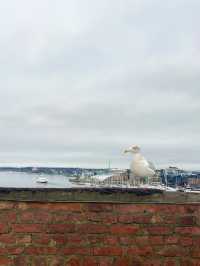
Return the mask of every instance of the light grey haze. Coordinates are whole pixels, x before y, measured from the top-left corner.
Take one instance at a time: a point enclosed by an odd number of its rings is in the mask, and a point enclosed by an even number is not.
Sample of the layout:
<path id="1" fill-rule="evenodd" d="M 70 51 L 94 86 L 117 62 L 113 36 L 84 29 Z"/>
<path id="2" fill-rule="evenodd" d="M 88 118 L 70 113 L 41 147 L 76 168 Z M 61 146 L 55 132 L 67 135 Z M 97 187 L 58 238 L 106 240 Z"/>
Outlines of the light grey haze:
<path id="1" fill-rule="evenodd" d="M 110 159 L 112 167 L 128 167 L 131 158 L 122 154 L 123 149 L 133 144 L 141 145 L 144 155 L 158 166 L 169 165 L 176 165 L 187 168 L 200 169 L 200 29 L 200 0 L 170 0 L 166 1 L 154 0 L 73 0 L 43 1 L 7 0 L 0 3 L 0 60 L 0 95 L 1 99 L 0 110 L 0 165 L 48 165 L 105 167 Z"/>

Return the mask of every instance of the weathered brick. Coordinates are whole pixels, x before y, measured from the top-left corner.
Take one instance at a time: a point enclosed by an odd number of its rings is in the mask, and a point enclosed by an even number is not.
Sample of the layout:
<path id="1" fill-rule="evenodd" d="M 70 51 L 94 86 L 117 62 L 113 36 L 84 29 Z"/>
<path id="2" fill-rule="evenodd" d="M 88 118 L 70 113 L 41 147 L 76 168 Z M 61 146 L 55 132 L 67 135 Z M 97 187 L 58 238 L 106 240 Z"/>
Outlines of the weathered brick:
<path id="1" fill-rule="evenodd" d="M 177 260 L 175 259 L 166 259 L 165 261 L 164 259 L 163 266 L 177 266 Z"/>
<path id="2" fill-rule="evenodd" d="M 54 247 L 40 247 L 30 246 L 26 248 L 25 247 L 24 254 L 33 255 L 47 255 L 56 254 L 58 251 L 58 249 Z"/>
<path id="3" fill-rule="evenodd" d="M 136 234 L 139 230 L 140 229 L 139 226 L 135 225 L 112 225 L 111 228 L 111 233 L 114 234 Z"/>
<path id="4" fill-rule="evenodd" d="M 66 247 L 61 250 L 61 254 L 68 255 L 90 255 L 91 251 L 92 250 L 88 247 Z"/>
<path id="5" fill-rule="evenodd" d="M 48 260 L 48 266 L 60 266 L 64 265 L 64 258 L 62 257 L 55 256 L 51 256 Z"/>
<path id="6" fill-rule="evenodd" d="M 116 264 L 113 264 L 113 258 L 107 257 L 100 257 L 99 260 L 99 265 L 97 266 L 112 266 Z"/>
<path id="7" fill-rule="evenodd" d="M 191 253 L 192 257 L 197 258 L 195 257 L 200 258 L 200 247 L 194 247 L 191 252 L 193 253 Z"/>
<path id="8" fill-rule="evenodd" d="M 119 239 L 119 243 L 123 245 L 131 245 L 135 243 L 135 237 L 134 239 L 131 235 L 131 237 L 127 236 L 120 236 Z"/>
<path id="9" fill-rule="evenodd" d="M 158 254 L 165 257 L 165 256 L 168 257 L 173 257 L 186 256 L 188 254 L 188 250 L 179 246 L 180 245 L 172 245 L 168 246 L 164 246 L 159 252 L 158 250 Z"/>
<path id="10" fill-rule="evenodd" d="M 185 246 L 192 246 L 193 245 L 193 241 L 192 237 L 180 237 L 179 240 L 180 245 Z"/>
<path id="11" fill-rule="evenodd" d="M 75 230 L 75 225 L 73 224 L 49 224 L 47 227 L 47 232 L 50 233 L 67 233 L 74 232 Z"/>
<path id="12" fill-rule="evenodd" d="M 89 204 L 85 205 L 85 209 L 89 211 L 90 212 L 111 212 L 113 209 L 113 204 L 103 203 L 87 203 Z"/>
<path id="13" fill-rule="evenodd" d="M 10 244 L 14 244 L 16 240 L 15 237 L 16 239 L 15 235 L 11 234 L 0 234 L 0 243 L 3 244 L 7 244 L 5 245 Z"/>
<path id="14" fill-rule="evenodd" d="M 29 233 L 40 232 L 44 232 L 44 226 L 40 224 L 24 224 L 20 223 L 22 224 L 12 224 L 12 230 L 16 233 Z"/>
<path id="15" fill-rule="evenodd" d="M 163 236 L 149 236 L 149 240 L 150 244 L 154 246 L 155 245 L 163 245 L 164 241 Z"/>
<path id="16" fill-rule="evenodd" d="M 10 255 L 15 255 L 22 254 L 24 250 L 24 248 L 19 246 L 20 247 L 7 247 L 6 250 L 7 248 L 7 253 Z"/>
<path id="17" fill-rule="evenodd" d="M 33 256 L 31 259 L 31 266 L 47 266 L 48 261 L 47 257 Z"/>
<path id="18" fill-rule="evenodd" d="M 122 254 L 122 248 L 118 246 L 111 246 L 113 247 L 107 246 L 103 246 L 105 247 L 94 247 L 93 250 L 93 254 L 96 256 L 121 256 Z"/>
<path id="19" fill-rule="evenodd" d="M 181 217 L 180 217 L 178 222 L 179 224 L 180 225 L 184 225 L 182 226 L 187 225 L 192 225 L 196 224 L 196 217 L 194 216 L 183 216 Z"/>
<path id="20" fill-rule="evenodd" d="M 99 266 L 97 259 L 98 258 L 92 257 L 84 257 L 82 262 L 82 266 Z"/>
<path id="21" fill-rule="evenodd" d="M 108 226 L 107 226 L 103 224 L 96 224 L 89 223 L 85 224 L 79 224 L 76 226 L 77 230 L 77 231 L 86 233 L 90 234 L 94 233 L 97 234 L 108 233 L 109 231 L 109 230 Z"/>
<path id="22" fill-rule="evenodd" d="M 21 202 L 17 205 L 19 209 L 24 210 L 29 210 L 27 209 L 35 210 L 33 209 L 40 210 L 59 211 L 81 212 L 81 204 L 79 203 L 44 203 L 29 203 Z"/>
<path id="23" fill-rule="evenodd" d="M 13 202 L 7 201 L 9 202 L 3 201 L 1 202 L 0 203 L 0 210 L 7 210 L 14 209 L 15 205 Z"/>
<path id="24" fill-rule="evenodd" d="M 65 265 L 66 266 L 80 266 L 81 265 L 81 261 L 80 258 L 73 257 L 73 258 L 68 259 Z"/>
<path id="25" fill-rule="evenodd" d="M 161 259 L 157 259 L 147 258 L 147 260 L 143 261 L 142 264 L 144 266 L 161 266 L 162 264 L 162 260 Z"/>
<path id="26" fill-rule="evenodd" d="M 128 254 L 132 255 L 145 256 L 150 256 L 153 252 L 153 250 L 151 246 L 144 246 L 142 247 L 138 246 L 135 246 L 128 248 Z"/>
<path id="27" fill-rule="evenodd" d="M 170 236 L 167 236 L 165 239 L 165 243 L 168 244 L 177 244 L 179 241 L 179 237 L 178 237 L 174 235 Z"/>
<path id="28" fill-rule="evenodd" d="M 29 257 L 22 255 L 17 255 L 14 259 L 13 261 L 14 265 L 15 266 L 21 266 L 30 265 L 29 261 L 30 263 L 30 261 Z"/>
<path id="29" fill-rule="evenodd" d="M 117 258 L 115 261 L 115 266 L 129 266 L 130 264 L 129 265 L 129 261 L 128 257 L 120 257 L 122 258 Z"/>
<path id="30" fill-rule="evenodd" d="M 200 261 L 197 257 L 197 259 L 187 258 L 182 258 L 180 261 L 180 265 L 183 266 L 200 266 Z"/>
<path id="31" fill-rule="evenodd" d="M 183 235 L 200 235 L 200 227 L 193 226 L 191 227 L 177 227 L 176 229 L 176 233 Z"/>
<path id="32" fill-rule="evenodd" d="M 16 243 L 19 244 L 27 244 L 31 243 L 32 239 L 31 240 L 31 235 L 26 235 L 28 234 L 24 235 L 20 235 L 22 234 L 16 236 Z"/>
<path id="33" fill-rule="evenodd" d="M 20 217 L 20 221 L 25 222 L 42 223 L 50 223 L 52 218 L 50 213 L 46 211 L 33 211 L 29 210 L 31 211 L 26 211 L 22 213 L 21 213 Z"/>
<path id="34" fill-rule="evenodd" d="M 113 246 L 118 245 L 119 241 L 119 240 L 116 236 L 106 235 L 108 236 L 104 236 L 103 241 L 105 245 L 115 245 Z"/>
<path id="35" fill-rule="evenodd" d="M 148 232 L 153 235 L 167 235 L 173 233 L 172 228 L 167 226 L 153 226 L 148 228 Z"/>
<path id="36" fill-rule="evenodd" d="M 13 265 L 12 260 L 8 257 L 1 257 L 0 255 L 0 266 L 9 266 Z"/>
<path id="37" fill-rule="evenodd" d="M 7 233 L 9 229 L 8 228 L 7 224 L 0 224 L 0 234 Z"/>

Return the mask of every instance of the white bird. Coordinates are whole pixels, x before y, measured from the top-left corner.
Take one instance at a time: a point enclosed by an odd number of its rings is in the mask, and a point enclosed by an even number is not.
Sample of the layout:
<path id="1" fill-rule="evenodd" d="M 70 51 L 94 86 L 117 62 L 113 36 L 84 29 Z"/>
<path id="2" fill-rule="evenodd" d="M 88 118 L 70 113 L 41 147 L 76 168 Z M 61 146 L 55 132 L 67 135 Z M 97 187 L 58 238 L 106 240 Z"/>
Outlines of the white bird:
<path id="1" fill-rule="evenodd" d="M 136 178 L 148 178 L 148 179 L 154 176 L 155 174 L 155 168 L 152 162 L 147 161 L 142 155 L 140 152 L 140 147 L 136 145 L 134 145 L 124 151 L 124 153 L 128 153 L 129 152 L 134 154 L 134 157 L 132 162 L 130 166 L 131 173 L 132 173 L 134 177 L 134 181 L 136 181 Z"/>

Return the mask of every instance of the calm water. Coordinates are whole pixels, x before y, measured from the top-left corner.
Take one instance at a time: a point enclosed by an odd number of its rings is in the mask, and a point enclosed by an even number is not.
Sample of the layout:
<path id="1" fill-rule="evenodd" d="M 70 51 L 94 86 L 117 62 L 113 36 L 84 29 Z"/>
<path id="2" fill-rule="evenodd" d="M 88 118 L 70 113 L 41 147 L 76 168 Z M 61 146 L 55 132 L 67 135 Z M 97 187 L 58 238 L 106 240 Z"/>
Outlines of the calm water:
<path id="1" fill-rule="evenodd" d="M 51 175 L 26 173 L 12 172 L 0 172 L 0 187 L 8 187 L 29 188 L 39 188 L 43 187 L 60 188 L 74 187 L 77 185 L 72 183 L 69 180 L 70 177 L 63 176 L 59 175 Z M 36 180 L 40 177 L 44 177 L 48 179 L 48 183 L 46 184 L 41 184 L 36 182 Z"/>

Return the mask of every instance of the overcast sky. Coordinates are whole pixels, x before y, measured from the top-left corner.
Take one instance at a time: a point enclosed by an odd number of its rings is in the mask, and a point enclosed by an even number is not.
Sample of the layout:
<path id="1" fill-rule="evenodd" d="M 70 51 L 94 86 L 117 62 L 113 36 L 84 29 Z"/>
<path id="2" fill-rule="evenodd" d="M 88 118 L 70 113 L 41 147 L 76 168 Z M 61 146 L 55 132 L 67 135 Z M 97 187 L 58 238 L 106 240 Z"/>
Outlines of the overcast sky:
<path id="1" fill-rule="evenodd" d="M 200 0 L 170 0 L 166 1 L 154 0 L 42 0 L 7 0 L 0 3 L 0 85 L 0 165 L 48 165 L 92 167 L 106 167 L 110 159 L 112 167 L 128 167 L 132 156 L 122 154 L 123 149 L 133 144 L 141 145 L 144 155 L 159 167 L 166 165 L 176 165 L 186 168 L 200 169 L 200 14 Z"/>

